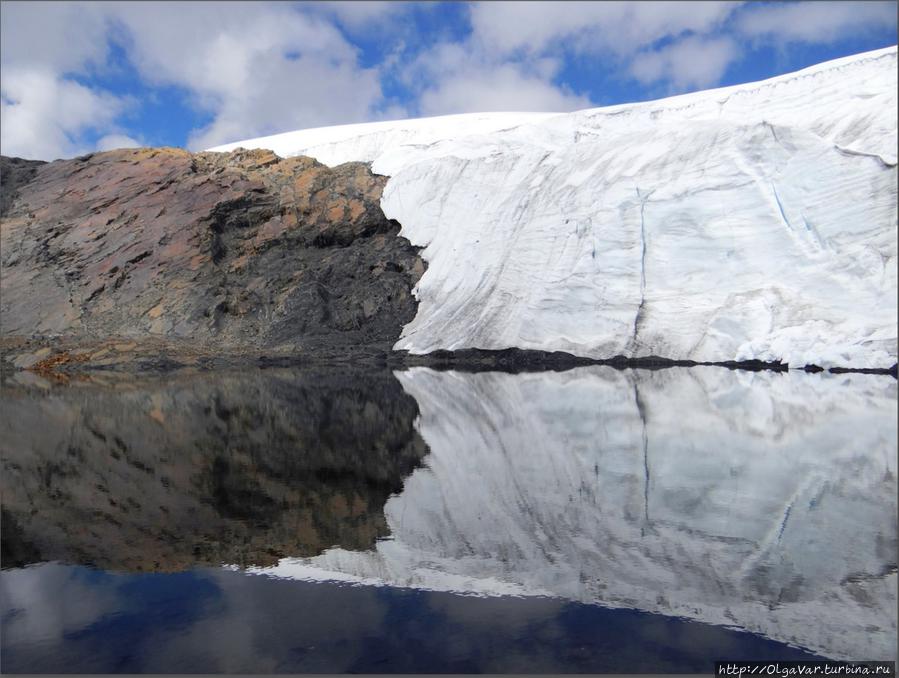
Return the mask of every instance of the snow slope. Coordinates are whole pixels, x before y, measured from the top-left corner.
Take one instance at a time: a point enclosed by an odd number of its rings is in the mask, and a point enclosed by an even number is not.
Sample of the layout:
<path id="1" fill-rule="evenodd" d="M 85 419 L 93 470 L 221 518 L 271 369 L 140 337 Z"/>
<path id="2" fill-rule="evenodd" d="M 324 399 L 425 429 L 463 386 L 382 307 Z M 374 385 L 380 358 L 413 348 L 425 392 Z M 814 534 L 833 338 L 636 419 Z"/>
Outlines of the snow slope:
<path id="1" fill-rule="evenodd" d="M 335 548 L 313 558 L 289 558 L 257 572 L 281 577 L 376 584 L 487 595 L 541 595 L 676 616 L 749 630 L 841 659 L 896 659 L 896 383 L 880 376 L 735 372 L 718 368 L 676 368 L 659 371 L 621 371 L 599 366 L 554 373 L 456 373 L 417 368 L 395 374 L 422 410 L 418 429 L 431 450 L 424 466 L 413 472 L 384 508 L 391 537 L 365 553 Z"/>
<path id="2" fill-rule="evenodd" d="M 756 359 L 828 366 L 888 367 L 897 361 L 897 49 L 893 47 L 826 63 L 770 80 L 643 103 L 594 109 L 567 114 L 511 113 L 479 114 L 312 129 L 233 143 L 212 150 L 267 147 L 284 156 L 306 153 L 330 165 L 352 160 L 372 161 L 374 171 L 390 176 L 381 201 L 386 214 L 402 223 L 402 234 L 422 250 L 429 267 L 416 288 L 420 308 L 394 348 L 417 353 L 460 348 L 561 350 L 596 358 L 651 355 L 705 361 Z"/>

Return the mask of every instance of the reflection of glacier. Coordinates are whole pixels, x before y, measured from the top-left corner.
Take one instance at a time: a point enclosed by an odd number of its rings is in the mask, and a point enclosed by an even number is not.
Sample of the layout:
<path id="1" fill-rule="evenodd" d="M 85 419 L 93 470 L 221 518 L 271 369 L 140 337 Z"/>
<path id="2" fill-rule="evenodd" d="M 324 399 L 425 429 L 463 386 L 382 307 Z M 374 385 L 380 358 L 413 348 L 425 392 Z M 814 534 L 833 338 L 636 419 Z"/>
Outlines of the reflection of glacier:
<path id="1" fill-rule="evenodd" d="M 896 382 L 882 377 L 732 372 L 716 368 L 632 373 L 593 366 L 563 373 L 471 374 L 414 369 L 396 374 L 421 408 L 420 432 L 432 450 L 425 467 L 414 472 L 385 508 L 392 537 L 367 553 L 333 549 L 316 558 L 283 560 L 278 566 L 260 571 L 279 576 L 378 582 L 392 585 L 493 594 L 552 595 L 578 601 L 628 607 L 743 628 L 837 658 L 888 659 L 896 655 Z"/>

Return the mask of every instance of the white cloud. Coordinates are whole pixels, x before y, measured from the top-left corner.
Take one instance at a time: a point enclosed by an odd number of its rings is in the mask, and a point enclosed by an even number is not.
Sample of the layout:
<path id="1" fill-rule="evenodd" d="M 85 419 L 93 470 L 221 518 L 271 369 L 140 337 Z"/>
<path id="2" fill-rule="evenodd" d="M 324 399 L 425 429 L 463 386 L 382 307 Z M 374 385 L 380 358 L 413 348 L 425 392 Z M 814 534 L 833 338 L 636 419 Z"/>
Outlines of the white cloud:
<path id="1" fill-rule="evenodd" d="M 382 97 L 377 71 L 359 67 L 356 50 L 331 23 L 319 17 L 301 14 L 289 5 L 264 3 L 230 3 L 221 7 L 210 3 L 179 3 L 177 12 L 162 12 L 150 3 L 128 3 L 115 6 L 115 16 L 127 32 L 130 57 L 145 79 L 156 84 L 178 85 L 191 91 L 195 105 L 213 112 L 212 123 L 190 135 L 189 147 L 202 148 L 239 139 L 305 127 L 367 120 Z"/>
<path id="2" fill-rule="evenodd" d="M 0 114 L 0 150 L 4 155 L 46 160 L 75 156 L 93 149 L 83 138 L 91 130 L 100 130 L 113 127 L 115 118 L 125 110 L 128 103 L 125 99 L 92 90 L 73 81 L 60 78 L 53 72 L 43 68 L 4 67 L 2 75 L 2 108 Z"/>
<path id="3" fill-rule="evenodd" d="M 589 98 L 552 83 L 562 64 L 559 59 L 533 56 L 517 61 L 505 60 L 484 49 L 477 42 L 470 41 L 461 43 L 440 43 L 419 55 L 413 62 L 400 69 L 399 77 L 418 96 L 419 112 L 423 115 L 438 115 L 468 112 L 507 111 L 562 112 L 587 108 L 592 105 Z"/>
<path id="4" fill-rule="evenodd" d="M 21 66 L 40 67 L 59 73 L 82 70 L 86 65 L 101 66 L 105 62 L 107 54 L 107 43 L 105 39 L 106 22 L 102 6 L 91 3 L 19 1 L 4 0 L 0 5 L 0 61 L 5 66 Z"/>
<path id="5" fill-rule="evenodd" d="M 680 36 L 686 32 L 708 32 L 720 26 L 741 3 L 737 2 L 480 2 L 472 6 L 471 15 L 474 39 L 490 51 L 501 53 L 520 51 L 533 54 L 561 48 L 586 53 L 609 50 L 619 54 L 630 54 L 663 38 Z"/>
<path id="6" fill-rule="evenodd" d="M 127 135 L 121 134 L 109 134 L 100 138 L 95 145 L 97 151 L 105 151 L 126 148 L 137 148 L 142 146 L 141 142 Z"/>
<path id="7" fill-rule="evenodd" d="M 852 34 L 878 28 L 895 29 L 897 25 L 897 2 L 865 2 L 861 1 L 841 2 L 818 2 L 784 3 L 769 5 L 752 5 L 739 18 L 736 23 L 737 30 L 745 36 L 772 40 L 779 43 L 800 42 L 824 44 L 833 42 Z"/>
<path id="8" fill-rule="evenodd" d="M 312 57 L 303 57 L 293 61 L 285 61 L 268 65 L 267 69 L 248 80 L 244 89 L 222 97 L 216 117 L 210 125 L 192 133 L 187 146 L 199 149 L 241 139 L 295 129 L 369 120 L 374 104 L 380 100 L 381 93 L 377 75 L 372 71 L 363 71 L 350 64 L 328 64 Z"/>
<path id="9" fill-rule="evenodd" d="M 735 43 L 730 39 L 704 37 L 720 30 L 742 3 L 737 2 L 482 2 L 473 5 L 471 11 L 473 33 L 469 44 L 463 53 L 481 54 L 484 61 L 505 65 L 496 68 L 492 78 L 477 74 L 446 76 L 446 82 L 422 95 L 422 109 L 435 100 L 447 107 L 446 99 L 464 101 L 465 82 L 472 82 L 472 96 L 492 104 L 505 98 L 526 105 L 533 101 L 532 110 L 568 110 L 590 106 L 589 100 L 551 84 L 560 59 L 571 54 L 603 60 L 607 67 L 632 76 L 644 83 L 663 81 L 677 89 L 715 85 L 737 54 Z M 519 63 L 524 70 L 526 85 L 521 96 L 516 96 L 514 88 L 525 83 L 516 82 L 507 69 L 508 63 Z M 667 46 L 655 51 L 651 48 L 660 42 Z"/>
<path id="10" fill-rule="evenodd" d="M 670 83 L 673 92 L 691 88 L 705 88 L 718 84 L 730 63 L 740 54 L 735 41 L 727 37 L 706 40 L 693 36 L 656 51 L 649 51 L 636 55 L 630 66 L 630 74 L 641 83 L 649 84 L 664 80 Z"/>
<path id="11" fill-rule="evenodd" d="M 29 157 L 63 157 L 86 151 L 81 140 L 87 128 L 107 136 L 120 133 L 115 123 L 124 101 L 98 89 L 93 90 L 64 77 L 68 73 L 84 73 L 109 67 L 107 37 L 111 36 L 122 45 L 144 83 L 153 86 L 176 86 L 186 89 L 191 104 L 213 116 L 210 123 L 190 135 L 189 144 L 195 148 L 302 127 L 367 120 L 376 115 L 382 100 L 378 71 L 359 67 L 357 50 L 328 19 L 299 12 L 294 6 L 282 3 L 78 3 L 3 3 L 3 94 L 4 146 Z M 91 110 L 87 117 L 66 113 L 77 102 L 76 111 Z M 355 6 L 351 12 L 371 14 L 370 10 Z M 23 72 L 44 73 L 25 77 Z"/>
<path id="12" fill-rule="evenodd" d="M 424 36 L 418 33 L 409 2 L 330 2 L 290 3 L 26 2 L 4 0 L 0 6 L 2 32 L 3 152 L 37 158 L 66 157 L 93 149 L 87 139 L 100 137 L 97 148 L 140 141 L 126 137 L 118 119 L 128 106 L 126 99 L 74 80 L 78 76 L 115 71 L 108 40 L 121 45 L 147 88 L 142 96 L 153 97 L 153 87 L 174 86 L 186 92 L 188 103 L 209 117 L 209 123 L 188 135 L 191 149 L 298 128 L 382 119 L 482 110 L 566 111 L 592 106 L 587 97 L 558 83 L 561 65 L 572 56 L 601 63 L 604 69 L 672 91 L 717 85 L 731 64 L 741 57 L 738 40 L 773 42 L 781 46 L 796 42 L 830 42 L 874 28 L 896 28 L 896 2 L 813 2 L 764 4 L 732 2 L 481 2 L 463 6 L 471 20 L 471 35 L 462 41 L 441 41 L 452 32 L 445 25 Z M 361 67 L 359 51 L 346 36 L 375 35 L 390 47 L 379 65 Z M 385 99 L 382 81 L 403 83 L 412 100 Z M 436 41 L 409 61 L 424 38 Z"/>
<path id="13" fill-rule="evenodd" d="M 642 82 L 668 81 L 679 88 L 715 84 L 738 53 L 732 40 L 704 40 L 695 36 L 719 29 L 741 2 L 481 2 L 471 5 L 472 34 L 466 42 L 437 44 L 419 58 L 400 75 L 406 84 L 418 89 L 421 114 L 437 114 L 484 110 L 569 111 L 592 106 L 590 99 L 556 83 L 556 76 L 564 58 L 572 53 L 593 58 L 604 58 L 607 65 L 638 77 Z M 682 39 L 660 51 L 637 53 L 661 41 Z"/>
<path id="14" fill-rule="evenodd" d="M 453 74 L 441 80 L 437 86 L 426 90 L 421 94 L 420 108 L 423 115 L 437 115 L 468 112 L 509 111 L 566 112 L 590 107 L 592 102 L 586 97 L 577 95 L 564 88 L 558 87 L 536 76 L 526 74 L 512 64 L 504 64 L 488 70 L 475 70 Z"/>
<path id="15" fill-rule="evenodd" d="M 93 149 L 86 139 L 88 132 L 109 129 L 117 116 L 125 110 L 128 101 L 102 91 L 89 88 L 64 76 L 68 73 L 103 68 L 107 58 L 106 21 L 99 5 L 63 2 L 3 2 L 0 6 L 0 88 L 3 99 L 0 114 L 0 146 L 3 154 L 45 160 L 74 156 Z"/>
<path id="16" fill-rule="evenodd" d="M 411 3 L 391 0 L 342 0 L 338 2 L 306 2 L 305 6 L 326 16 L 332 16 L 345 28 L 352 33 L 363 31 L 369 31 L 375 28 L 381 28 L 386 21 L 393 20 L 410 9 Z"/>

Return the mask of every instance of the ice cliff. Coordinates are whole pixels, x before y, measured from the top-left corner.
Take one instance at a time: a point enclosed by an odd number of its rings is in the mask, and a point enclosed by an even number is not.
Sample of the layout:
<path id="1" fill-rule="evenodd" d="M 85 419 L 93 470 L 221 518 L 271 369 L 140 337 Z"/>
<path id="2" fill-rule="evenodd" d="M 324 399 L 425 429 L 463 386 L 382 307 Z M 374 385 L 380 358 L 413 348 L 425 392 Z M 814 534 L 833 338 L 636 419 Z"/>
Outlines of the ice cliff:
<path id="1" fill-rule="evenodd" d="M 394 347 L 416 353 L 462 348 L 559 350 L 593 358 L 658 356 L 703 361 L 758 359 L 808 365 L 886 368 L 897 361 L 897 49 L 893 47 L 825 63 L 769 80 L 642 103 L 585 110 L 569 114 L 510 113 L 478 114 L 313 129 L 236 142 L 212 150 L 265 147 L 283 156 L 310 155 L 329 165 L 355 160 L 372 162 L 372 171 L 390 176 L 380 202 L 386 215 L 402 224 L 401 234 L 423 250 L 428 267 L 415 289 L 420 307 Z"/>

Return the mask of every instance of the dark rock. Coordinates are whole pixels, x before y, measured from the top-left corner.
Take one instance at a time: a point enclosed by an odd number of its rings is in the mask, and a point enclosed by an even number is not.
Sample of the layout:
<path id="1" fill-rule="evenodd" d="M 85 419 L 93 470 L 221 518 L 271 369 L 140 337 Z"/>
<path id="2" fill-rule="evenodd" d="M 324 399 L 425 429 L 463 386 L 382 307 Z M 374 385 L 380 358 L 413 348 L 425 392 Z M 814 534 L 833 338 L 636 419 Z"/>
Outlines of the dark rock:
<path id="1" fill-rule="evenodd" d="M 0 156 L 0 217 L 4 217 L 9 208 L 13 203 L 18 193 L 20 187 L 30 182 L 34 177 L 39 167 L 47 163 L 43 161 L 29 160 L 19 158 Z"/>

